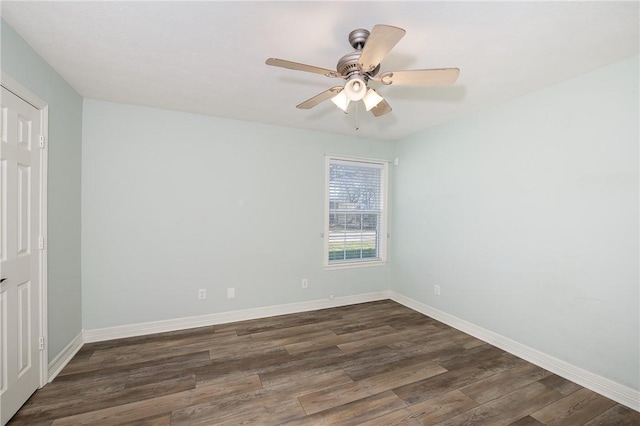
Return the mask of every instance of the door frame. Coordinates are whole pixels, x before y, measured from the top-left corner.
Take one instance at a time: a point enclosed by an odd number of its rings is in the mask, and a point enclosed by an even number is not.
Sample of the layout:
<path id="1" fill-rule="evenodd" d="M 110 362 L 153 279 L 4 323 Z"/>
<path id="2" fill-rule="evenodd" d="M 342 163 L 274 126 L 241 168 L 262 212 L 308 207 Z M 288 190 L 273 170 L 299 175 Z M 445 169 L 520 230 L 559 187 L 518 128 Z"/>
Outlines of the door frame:
<path id="1" fill-rule="evenodd" d="M 48 255 L 47 223 L 48 215 L 47 211 L 48 153 L 49 140 L 48 133 L 48 125 L 49 105 L 38 96 L 4 72 L 1 72 L 1 86 L 5 88 L 40 111 L 42 127 L 42 134 L 45 138 L 44 148 L 41 149 L 40 162 L 40 201 L 39 218 L 40 234 L 44 240 L 43 249 L 39 250 L 39 292 L 40 300 L 38 330 L 39 334 L 44 340 L 44 347 L 40 352 L 40 388 L 46 384 L 49 378 L 48 363 L 48 324 L 47 297 Z"/>

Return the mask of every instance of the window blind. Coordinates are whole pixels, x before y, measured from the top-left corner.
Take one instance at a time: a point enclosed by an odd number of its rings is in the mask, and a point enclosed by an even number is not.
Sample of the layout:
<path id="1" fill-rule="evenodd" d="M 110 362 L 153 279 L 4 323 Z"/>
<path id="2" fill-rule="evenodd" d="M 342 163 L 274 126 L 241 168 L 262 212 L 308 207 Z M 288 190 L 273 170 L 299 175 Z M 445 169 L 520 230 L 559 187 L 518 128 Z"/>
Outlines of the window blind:
<path id="1" fill-rule="evenodd" d="M 384 209 L 384 164 L 367 162 L 336 159 L 329 159 L 329 211 L 328 260 L 329 264 L 380 260 L 382 256 L 381 246 L 383 241 L 381 237 Z"/>

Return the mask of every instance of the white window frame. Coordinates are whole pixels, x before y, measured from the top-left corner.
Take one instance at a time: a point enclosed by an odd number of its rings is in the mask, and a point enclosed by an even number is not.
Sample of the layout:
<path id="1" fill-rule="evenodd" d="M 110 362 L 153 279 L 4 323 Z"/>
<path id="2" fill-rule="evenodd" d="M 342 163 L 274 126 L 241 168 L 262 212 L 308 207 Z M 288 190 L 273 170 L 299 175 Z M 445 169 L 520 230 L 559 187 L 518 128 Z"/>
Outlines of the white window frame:
<path id="1" fill-rule="evenodd" d="M 357 157 L 329 154 L 325 154 L 325 200 L 324 233 L 323 263 L 325 269 L 340 269 L 379 266 L 386 265 L 387 261 L 387 228 L 389 214 L 388 205 L 388 185 L 389 161 L 385 160 Z M 370 260 L 365 260 L 357 259 L 330 263 L 329 256 L 330 214 L 329 188 L 330 170 L 330 165 L 333 160 L 360 163 L 367 163 L 381 166 L 382 184 L 382 202 L 381 219 L 378 225 L 379 240 L 378 238 L 378 257 Z"/>

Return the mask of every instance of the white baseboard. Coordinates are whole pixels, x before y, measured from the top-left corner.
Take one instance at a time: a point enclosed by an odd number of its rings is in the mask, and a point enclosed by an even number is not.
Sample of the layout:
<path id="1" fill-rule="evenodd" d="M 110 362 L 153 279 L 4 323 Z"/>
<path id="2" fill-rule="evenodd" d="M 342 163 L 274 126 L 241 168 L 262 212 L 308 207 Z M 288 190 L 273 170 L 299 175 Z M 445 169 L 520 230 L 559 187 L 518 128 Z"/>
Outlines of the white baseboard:
<path id="1" fill-rule="evenodd" d="M 51 382 L 68 363 L 82 347 L 84 343 L 83 336 L 82 330 L 72 341 L 68 343 L 64 349 L 48 364 L 48 382 Z"/>
<path id="2" fill-rule="evenodd" d="M 469 322 L 397 293 L 390 291 L 390 299 L 486 342 L 571 381 L 635 410 L 640 412 L 640 391 L 625 386 L 585 370 L 498 334 L 482 328 Z"/>
<path id="3" fill-rule="evenodd" d="M 389 291 L 382 291 L 373 293 L 296 303 L 242 310 L 166 320 L 95 329 L 84 330 L 83 336 L 86 343 L 152 334 L 227 323 L 309 311 L 354 304 L 389 299 Z"/>

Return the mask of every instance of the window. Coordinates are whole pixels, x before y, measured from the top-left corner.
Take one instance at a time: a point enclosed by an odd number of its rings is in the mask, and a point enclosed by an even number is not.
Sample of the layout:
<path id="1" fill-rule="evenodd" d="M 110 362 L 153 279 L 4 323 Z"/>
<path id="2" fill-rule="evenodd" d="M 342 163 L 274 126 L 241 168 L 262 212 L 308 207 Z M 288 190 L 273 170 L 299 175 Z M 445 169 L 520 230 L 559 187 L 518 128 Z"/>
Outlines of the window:
<path id="1" fill-rule="evenodd" d="M 384 263 L 386 259 L 386 200 L 388 163 L 384 161 L 331 156 L 327 156 L 327 179 L 325 229 L 325 267 L 344 266 L 361 266 Z"/>

